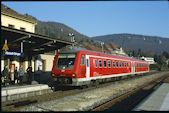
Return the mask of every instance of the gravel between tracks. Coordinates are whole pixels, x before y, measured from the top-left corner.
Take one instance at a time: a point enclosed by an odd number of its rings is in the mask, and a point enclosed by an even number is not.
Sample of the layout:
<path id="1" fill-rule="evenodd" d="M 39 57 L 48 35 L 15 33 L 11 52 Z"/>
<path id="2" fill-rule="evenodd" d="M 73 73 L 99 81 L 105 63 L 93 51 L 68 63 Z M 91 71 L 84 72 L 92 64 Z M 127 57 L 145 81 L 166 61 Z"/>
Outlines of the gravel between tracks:
<path id="1" fill-rule="evenodd" d="M 131 80 L 118 83 L 118 82 L 115 83 L 109 86 L 102 88 L 100 88 L 85 92 L 78 94 L 72 95 L 74 96 L 69 96 L 59 99 L 54 100 L 31 106 L 25 107 L 17 111 L 87 111 L 105 102 L 133 89 L 146 83 L 163 75 L 168 73 L 169 74 L 168 70 L 167 72 L 163 72 L 154 74 L 151 74 L 147 76 L 143 76 L 139 78 L 135 79 L 131 79 Z"/>

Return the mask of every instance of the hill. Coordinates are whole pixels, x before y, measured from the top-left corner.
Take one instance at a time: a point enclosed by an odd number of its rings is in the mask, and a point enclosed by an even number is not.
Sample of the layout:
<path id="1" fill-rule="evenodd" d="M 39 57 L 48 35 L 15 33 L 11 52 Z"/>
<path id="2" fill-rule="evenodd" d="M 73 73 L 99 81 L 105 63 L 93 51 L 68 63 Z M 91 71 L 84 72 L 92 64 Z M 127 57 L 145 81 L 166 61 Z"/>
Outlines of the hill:
<path id="1" fill-rule="evenodd" d="M 58 39 L 62 40 L 71 41 L 71 39 L 68 35 L 69 33 L 73 33 L 74 35 L 75 40 L 78 45 L 78 46 L 91 50 L 98 51 L 102 51 L 102 50 L 101 46 L 99 42 L 95 41 L 87 36 L 84 35 L 71 28 L 64 24 L 56 22 L 46 22 L 38 21 L 37 25 L 35 27 L 35 33 L 47 36 Z M 104 45 L 104 49 L 106 51 L 104 52 L 111 53 L 109 49 L 108 48 L 114 49 L 112 48 L 115 47 L 119 47 L 115 44 L 112 43 Z"/>
<path id="2" fill-rule="evenodd" d="M 169 38 L 165 38 L 154 36 L 137 35 L 135 34 L 129 34 L 123 33 L 125 34 L 113 34 L 101 36 L 92 37 L 92 39 L 99 41 L 106 42 L 104 43 L 108 43 L 112 42 L 117 44 L 123 48 L 126 49 L 130 49 L 137 50 L 141 49 L 143 51 L 149 52 L 153 52 L 159 54 L 163 52 L 164 51 L 168 52 L 169 54 Z"/>

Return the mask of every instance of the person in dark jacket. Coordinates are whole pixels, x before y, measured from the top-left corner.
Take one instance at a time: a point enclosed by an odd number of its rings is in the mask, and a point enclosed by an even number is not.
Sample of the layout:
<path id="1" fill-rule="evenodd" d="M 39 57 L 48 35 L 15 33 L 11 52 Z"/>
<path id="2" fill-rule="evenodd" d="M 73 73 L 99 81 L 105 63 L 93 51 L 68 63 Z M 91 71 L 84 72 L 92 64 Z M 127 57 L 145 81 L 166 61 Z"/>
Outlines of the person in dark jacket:
<path id="1" fill-rule="evenodd" d="M 19 72 L 18 70 L 19 80 L 19 84 L 22 85 L 23 85 L 23 78 L 24 74 L 23 65 L 20 65 Z"/>
<path id="2" fill-rule="evenodd" d="M 9 74 L 8 65 L 6 65 L 5 64 L 4 69 L 2 72 L 2 77 L 4 77 L 4 81 L 3 86 L 5 86 L 6 87 L 9 80 Z"/>
<path id="3" fill-rule="evenodd" d="M 30 65 L 27 69 L 28 79 L 28 84 L 31 84 L 33 76 L 32 69 L 32 67 Z"/>
<path id="4" fill-rule="evenodd" d="M 14 84 L 15 82 L 16 80 L 18 85 L 19 82 L 19 79 L 17 67 L 16 68 L 14 72 Z"/>

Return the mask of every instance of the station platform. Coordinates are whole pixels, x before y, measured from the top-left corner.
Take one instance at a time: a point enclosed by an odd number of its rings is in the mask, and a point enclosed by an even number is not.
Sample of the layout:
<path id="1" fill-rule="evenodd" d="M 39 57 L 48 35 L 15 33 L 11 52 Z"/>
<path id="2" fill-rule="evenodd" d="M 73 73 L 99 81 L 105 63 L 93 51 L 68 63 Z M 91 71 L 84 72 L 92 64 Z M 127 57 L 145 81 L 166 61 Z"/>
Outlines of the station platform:
<path id="1" fill-rule="evenodd" d="M 5 87 L 1 87 L 1 102 L 7 101 L 10 100 L 14 100 L 27 97 L 39 95 L 46 93 L 52 92 L 51 88 L 48 85 L 44 84 L 40 84 L 36 83 L 36 84 L 29 85 L 25 84 L 21 85 L 13 85 Z"/>
<path id="2" fill-rule="evenodd" d="M 169 111 L 169 83 L 163 83 L 160 87 L 156 88 L 158 89 L 156 90 L 146 98 L 131 111 Z"/>

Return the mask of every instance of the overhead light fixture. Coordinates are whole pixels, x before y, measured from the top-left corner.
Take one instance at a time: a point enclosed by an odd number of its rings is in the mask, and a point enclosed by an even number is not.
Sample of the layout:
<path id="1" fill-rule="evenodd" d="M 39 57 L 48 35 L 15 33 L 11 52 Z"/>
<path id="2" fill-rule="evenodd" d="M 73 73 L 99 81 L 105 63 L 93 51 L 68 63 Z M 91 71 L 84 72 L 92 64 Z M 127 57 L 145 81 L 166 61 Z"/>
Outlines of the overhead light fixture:
<path id="1" fill-rule="evenodd" d="M 53 46 L 50 44 L 46 45 L 49 46 Z"/>
<path id="2" fill-rule="evenodd" d="M 39 49 L 35 49 L 32 51 L 39 51 Z"/>
<path id="3" fill-rule="evenodd" d="M 44 48 L 39 48 L 39 50 L 44 50 Z"/>

